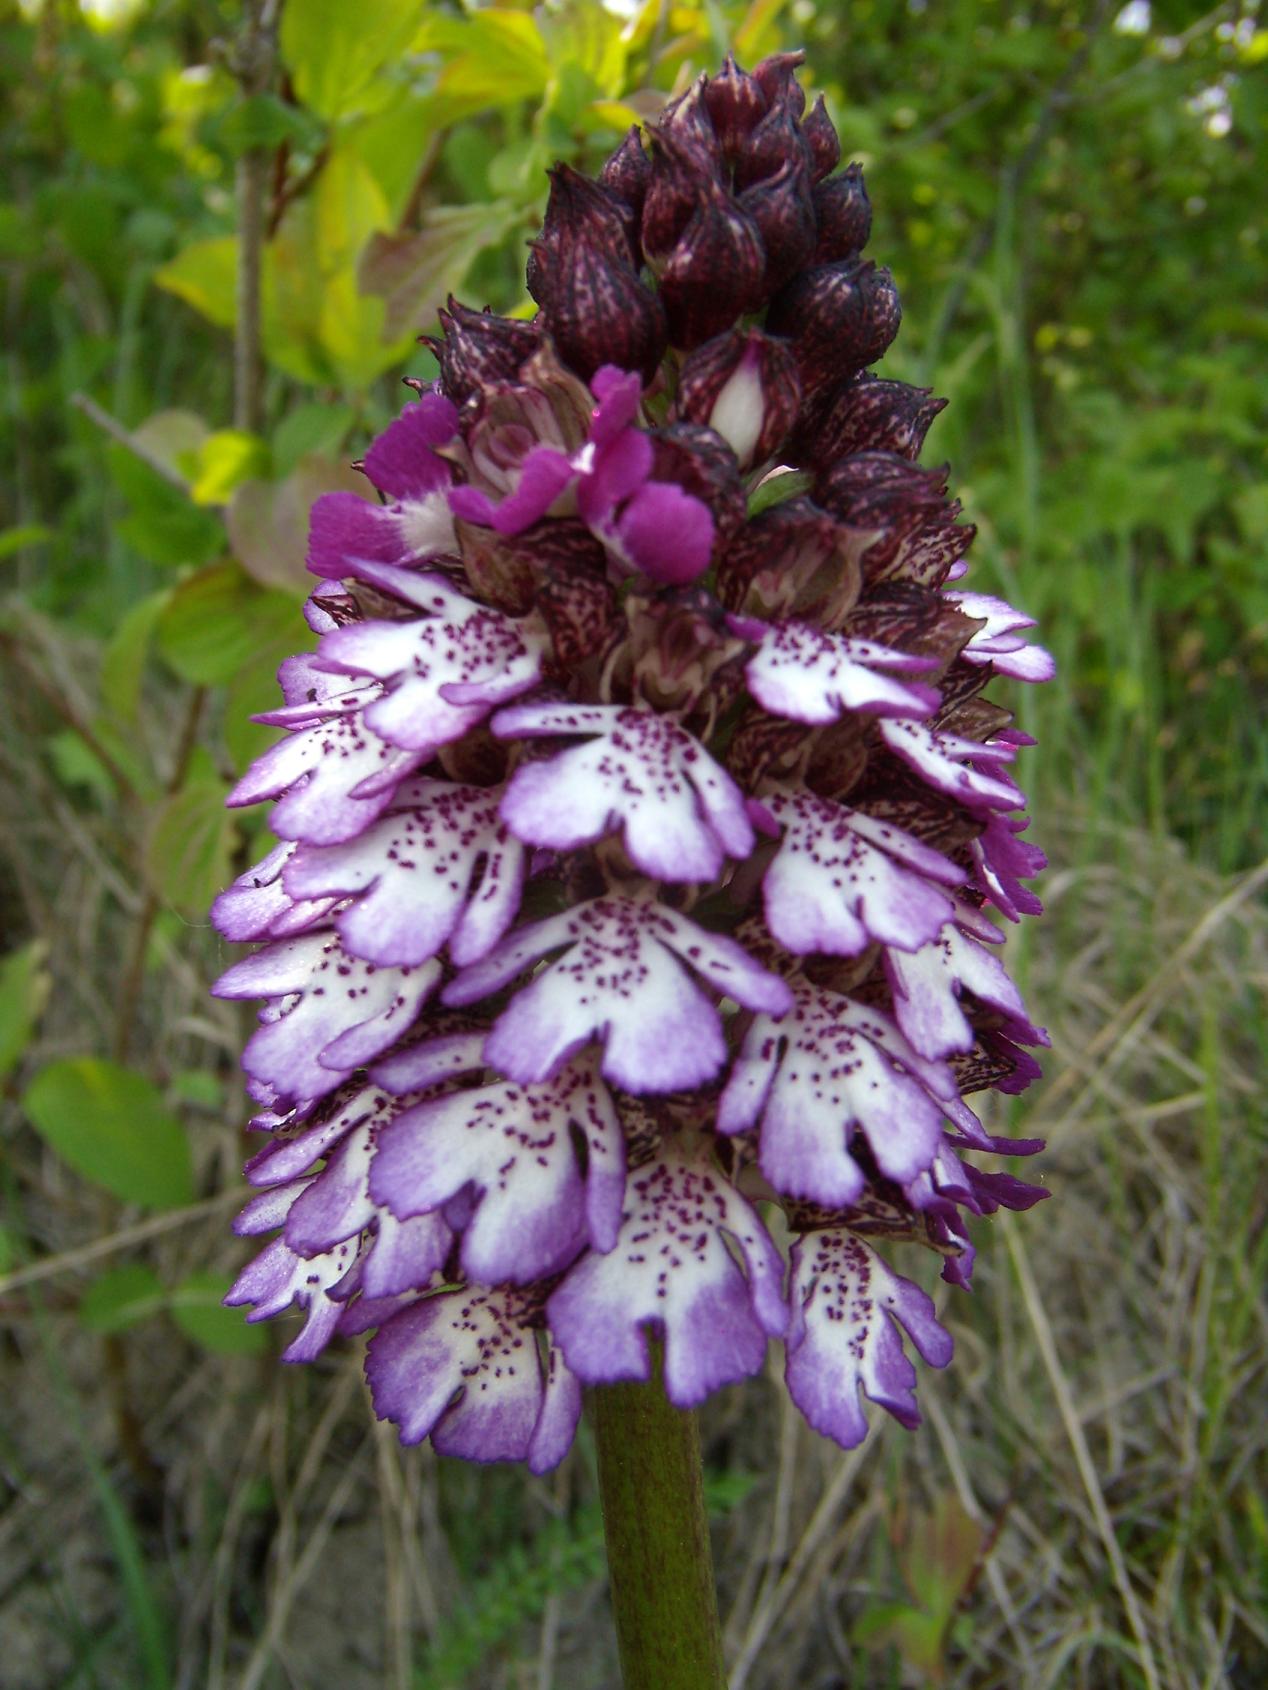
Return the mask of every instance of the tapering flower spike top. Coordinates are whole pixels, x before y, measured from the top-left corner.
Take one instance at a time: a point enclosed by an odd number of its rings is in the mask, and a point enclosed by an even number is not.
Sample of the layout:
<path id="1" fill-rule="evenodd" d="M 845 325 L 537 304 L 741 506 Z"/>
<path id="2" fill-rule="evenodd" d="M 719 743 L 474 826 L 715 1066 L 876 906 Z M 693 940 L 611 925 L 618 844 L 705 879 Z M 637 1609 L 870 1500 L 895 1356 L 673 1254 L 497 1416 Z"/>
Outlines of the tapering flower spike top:
<path id="1" fill-rule="evenodd" d="M 1043 1042 L 1001 960 L 999 925 L 1039 909 L 1023 882 L 1043 867 L 1012 770 L 1025 739 L 985 691 L 994 678 L 1046 680 L 1053 666 L 1010 605 L 959 586 L 971 538 L 939 472 L 915 462 L 940 400 L 875 372 L 901 317 L 892 277 L 863 256 L 871 215 L 860 169 L 846 167 L 821 99 L 807 112 L 793 54 L 702 78 L 644 134 L 634 130 L 593 180 L 559 166 L 528 270 L 537 318 L 512 322 L 450 302 L 436 349 L 441 369 L 363 460 L 380 505 L 327 494 L 311 513 L 313 651 L 282 666 L 281 738 L 238 783 L 231 804 L 273 798 L 278 847 L 219 897 L 213 916 L 225 937 L 258 944 L 218 982 L 221 995 L 265 1000 L 243 1061 L 268 1142 L 252 1159 L 241 1233 L 275 1233 L 229 1295 L 259 1319 L 295 1307 L 305 1321 L 285 1357 L 309 1360 L 336 1334 L 371 1331 L 366 1367 L 377 1412 L 444 1453 L 550 1468 L 571 1444 L 583 1386 L 648 1377 L 656 1337 L 670 1400 L 684 1408 L 760 1369 L 771 1340 L 784 1343 L 788 1391 L 812 1426 L 848 1447 L 866 1435 L 865 1398 L 915 1423 L 913 1351 L 940 1367 L 952 1352 L 929 1295 L 882 1256 L 877 1243 L 924 1245 L 956 1285 L 970 1278 L 969 1217 L 1032 1204 L 1042 1190 L 973 1166 L 976 1154 L 1039 1148 L 988 1136 L 964 1097 L 991 1085 L 1017 1092 L 1038 1072 L 1026 1048 Z"/>

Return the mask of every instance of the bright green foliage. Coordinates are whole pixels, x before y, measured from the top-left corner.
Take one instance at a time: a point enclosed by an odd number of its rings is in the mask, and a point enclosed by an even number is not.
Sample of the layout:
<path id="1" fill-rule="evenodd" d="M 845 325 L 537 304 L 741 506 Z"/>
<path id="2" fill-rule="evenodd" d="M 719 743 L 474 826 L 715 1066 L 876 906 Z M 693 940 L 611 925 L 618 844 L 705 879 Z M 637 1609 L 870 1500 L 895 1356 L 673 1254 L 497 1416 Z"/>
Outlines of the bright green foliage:
<path id="1" fill-rule="evenodd" d="M 180 1121 L 168 1110 L 158 1089 L 142 1073 L 105 1059 L 83 1057 L 55 1061 L 39 1071 L 24 1092 L 23 1106 L 28 1118 L 47 1143 L 79 1174 L 125 1200 L 149 1207 L 174 1206 L 189 1202 L 194 1195 L 190 1145 Z"/>

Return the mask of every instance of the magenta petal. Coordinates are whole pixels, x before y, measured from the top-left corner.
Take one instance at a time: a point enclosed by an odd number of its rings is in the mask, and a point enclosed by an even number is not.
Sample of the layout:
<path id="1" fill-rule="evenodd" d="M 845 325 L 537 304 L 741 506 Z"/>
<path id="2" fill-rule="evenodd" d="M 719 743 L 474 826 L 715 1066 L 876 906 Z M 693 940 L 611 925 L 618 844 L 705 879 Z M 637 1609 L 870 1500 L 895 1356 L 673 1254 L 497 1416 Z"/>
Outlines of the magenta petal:
<path id="1" fill-rule="evenodd" d="M 796 956 L 812 953 L 855 956 L 874 941 L 912 952 L 936 937 L 955 910 L 946 888 L 964 882 L 965 871 L 901 830 L 807 792 L 768 794 L 765 805 L 784 828 L 782 844 L 763 881 L 767 924 L 774 937 Z"/>
<path id="2" fill-rule="evenodd" d="M 492 726 L 499 735 L 598 735 L 587 744 L 572 747 L 548 762 L 527 762 L 520 765 L 502 801 L 502 813 L 515 835 L 526 843 L 570 851 L 623 825 L 626 851 L 646 874 L 665 881 L 712 880 L 727 854 L 741 859 L 753 849 L 753 834 L 741 791 L 695 738 L 671 720 L 650 710 L 546 703 L 521 706 L 499 713 Z"/>
<path id="3" fill-rule="evenodd" d="M 314 1360 L 335 1333 L 342 1305 L 331 1297 L 331 1291 L 352 1267 L 356 1256 L 356 1242 L 342 1243 L 326 1255 L 306 1259 L 294 1253 L 280 1237 L 271 1243 L 240 1274 L 223 1300 L 227 1307 L 254 1305 L 247 1321 L 258 1322 L 296 1306 L 307 1315 L 301 1332 L 282 1353 L 283 1361 L 300 1362 Z"/>
<path id="4" fill-rule="evenodd" d="M 309 570 L 320 577 L 336 580 L 352 573 L 349 560 L 362 558 L 390 563 L 401 561 L 408 555 L 396 517 L 390 509 L 378 505 L 351 492 L 339 491 L 320 495 L 311 508 L 307 561 Z"/>
<path id="5" fill-rule="evenodd" d="M 624 1137 L 607 1089 L 597 1079 L 592 1061 L 579 1061 L 564 1069 L 552 1082 L 526 1088 L 505 1082 L 425 1102 L 403 1112 L 382 1134 L 369 1181 L 374 1199 L 402 1218 L 440 1208 L 469 1185 L 475 1205 L 462 1237 L 462 1262 L 467 1275 L 484 1283 L 522 1283 L 549 1277 L 567 1266 L 587 1242 L 597 1249 L 611 1249 L 619 1222 L 624 1180 Z M 573 1143 L 574 1133 L 587 1146 L 587 1174 L 584 1182 Z"/>
<path id="6" fill-rule="evenodd" d="M 601 522 L 615 505 L 641 488 L 651 473 L 654 455 L 651 442 L 647 435 L 635 429 L 627 429 L 616 434 L 607 444 L 595 451 L 589 472 L 583 475 L 578 489 L 577 508 L 582 520 L 593 527 Z"/>
<path id="7" fill-rule="evenodd" d="M 572 1369 L 586 1384 L 648 1378 L 650 1366 L 645 1333 L 649 1326 L 664 1334 L 666 1393 L 678 1407 L 692 1407 L 719 1386 L 756 1373 L 762 1365 L 768 1336 L 782 1336 L 788 1315 L 782 1292 L 783 1262 L 754 1210 L 707 1160 L 668 1148 L 662 1158 L 629 1176 L 624 1221 L 614 1250 L 606 1255 L 587 1254 L 569 1273 L 546 1305 L 550 1327 Z M 723 1234 L 733 1239 L 746 1266 L 743 1273 L 728 1249 Z"/>
<path id="8" fill-rule="evenodd" d="M 902 1326 L 929 1365 L 944 1367 L 952 1356 L 952 1339 L 937 1321 L 931 1300 L 919 1287 L 893 1273 L 874 1251 L 848 1232 L 814 1232 L 799 1239 L 792 1252 L 792 1320 L 787 1339 L 786 1380 L 790 1394 L 811 1426 L 845 1448 L 853 1448 L 865 1438 L 868 1425 L 858 1393 L 878 1403 L 908 1428 L 920 1423 L 914 1395 L 916 1373 L 904 1352 L 898 1328 Z"/>
<path id="9" fill-rule="evenodd" d="M 366 1373 L 377 1415 L 398 1423 L 402 1443 L 415 1444 L 431 1433 L 437 1452 L 480 1462 L 537 1458 L 541 1469 L 564 1454 L 562 1421 L 567 1420 L 567 1393 L 557 1390 L 548 1401 L 531 1321 L 535 1307 L 532 1300 L 506 1288 L 485 1291 L 469 1288 L 425 1298 L 391 1319 L 372 1339 L 367 1350 Z"/>
<path id="10" fill-rule="evenodd" d="M 672 483 L 651 482 L 642 487 L 627 503 L 616 525 L 619 548 L 629 563 L 651 579 L 663 585 L 684 585 L 694 580 L 709 566 L 715 537 L 714 517 L 706 505 Z"/>
<path id="11" fill-rule="evenodd" d="M 518 483 L 514 491 L 493 509 L 492 526 L 503 535 L 519 534 L 546 516 L 551 507 L 575 478 L 576 472 L 568 458 L 553 447 L 537 446 L 528 453 L 522 464 Z"/>
<path id="12" fill-rule="evenodd" d="M 448 486 L 451 473 L 449 464 L 433 452 L 432 447 L 446 443 L 457 430 L 457 411 L 449 400 L 430 393 L 417 402 L 406 405 L 401 413 L 373 443 L 365 454 L 364 467 L 371 482 L 382 492 L 393 498 L 406 499 L 418 498 Z"/>
<path id="13" fill-rule="evenodd" d="M 591 392 L 598 402 L 593 413 L 589 436 L 596 447 L 602 447 L 631 425 L 636 417 L 642 394 L 642 381 L 637 373 L 622 370 L 612 365 L 605 365 L 597 370 L 590 383 Z"/>
<path id="14" fill-rule="evenodd" d="M 759 1016 L 752 1023 L 717 1107 L 717 1128 L 728 1135 L 761 1125 L 759 1164 L 773 1186 L 782 1193 L 830 1208 L 845 1208 L 858 1200 L 865 1185 L 864 1173 L 849 1149 L 855 1134 L 861 1132 L 883 1176 L 902 1184 L 930 1165 L 943 1138 L 942 1123 L 952 1099 L 959 1101 L 949 1069 L 925 1061 L 890 1020 L 877 1010 L 807 984 L 799 984 L 794 1010 L 778 1022 Z"/>

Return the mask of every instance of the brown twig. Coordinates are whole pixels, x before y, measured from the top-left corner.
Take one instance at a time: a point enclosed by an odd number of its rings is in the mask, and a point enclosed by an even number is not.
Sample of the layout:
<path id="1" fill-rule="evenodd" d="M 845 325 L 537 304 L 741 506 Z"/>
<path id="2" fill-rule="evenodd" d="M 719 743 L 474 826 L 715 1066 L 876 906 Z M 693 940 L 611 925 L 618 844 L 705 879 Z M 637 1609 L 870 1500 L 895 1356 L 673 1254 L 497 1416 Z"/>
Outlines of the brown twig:
<path id="1" fill-rule="evenodd" d="M 234 423 L 238 429 L 259 433 L 263 422 L 264 368 L 261 327 L 261 291 L 263 252 L 266 236 L 266 197 L 268 188 L 269 156 L 267 148 L 251 147 L 243 153 L 238 163 L 236 184 L 239 230 L 237 293 L 234 350 Z M 281 0 L 249 0 L 244 27 L 234 55 L 233 67 L 245 100 L 265 93 L 272 79 L 276 58 L 276 26 Z"/>
<path id="2" fill-rule="evenodd" d="M 162 459 L 134 435 L 128 428 L 85 393 L 77 391 L 70 395 L 70 403 L 107 435 L 125 448 L 166 483 L 187 496 L 190 490 L 188 481 L 173 466 Z"/>
<path id="3" fill-rule="evenodd" d="M 137 798 L 135 786 L 74 705 L 32 661 L 15 635 L 7 630 L 0 629 L 0 647 L 21 671 L 24 677 L 68 727 L 77 735 L 114 781 L 121 794 L 130 799 Z"/>

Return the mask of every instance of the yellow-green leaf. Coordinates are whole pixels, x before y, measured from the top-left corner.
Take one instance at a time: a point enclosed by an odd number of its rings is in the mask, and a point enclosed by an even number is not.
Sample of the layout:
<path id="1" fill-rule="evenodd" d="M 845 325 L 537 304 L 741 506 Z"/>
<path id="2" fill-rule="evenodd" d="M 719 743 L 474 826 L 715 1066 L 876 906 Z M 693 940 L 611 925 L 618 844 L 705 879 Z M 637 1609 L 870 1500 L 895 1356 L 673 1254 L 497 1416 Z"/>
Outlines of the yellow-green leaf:
<path id="1" fill-rule="evenodd" d="M 158 284 L 187 302 L 213 323 L 222 327 L 232 327 L 236 319 L 237 260 L 238 244 L 236 236 L 227 236 L 197 242 L 185 248 L 154 274 Z"/>
<path id="2" fill-rule="evenodd" d="M 287 0 L 282 10 L 280 47 L 300 101 L 330 122 L 364 105 L 379 69 L 405 51 L 419 28 L 419 0 Z"/>

